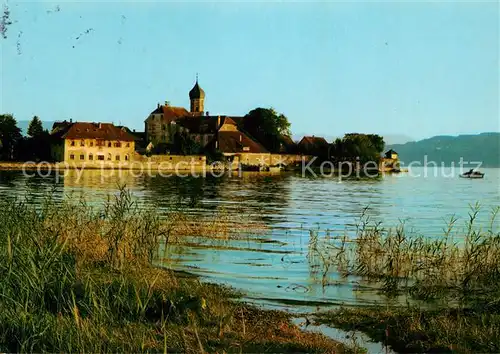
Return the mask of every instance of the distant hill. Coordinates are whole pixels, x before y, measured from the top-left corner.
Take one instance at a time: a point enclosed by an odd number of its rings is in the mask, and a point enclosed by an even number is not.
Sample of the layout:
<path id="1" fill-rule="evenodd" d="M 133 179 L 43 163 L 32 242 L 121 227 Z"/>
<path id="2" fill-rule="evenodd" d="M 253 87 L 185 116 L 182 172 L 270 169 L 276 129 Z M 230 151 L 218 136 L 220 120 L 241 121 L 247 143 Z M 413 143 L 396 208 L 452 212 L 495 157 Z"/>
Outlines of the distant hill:
<path id="1" fill-rule="evenodd" d="M 380 134 L 378 135 L 382 135 L 386 144 L 386 145 L 403 144 L 416 140 L 409 136 L 400 134 Z"/>
<path id="2" fill-rule="evenodd" d="M 27 135 L 27 132 L 30 121 L 19 121 L 18 120 L 17 125 L 22 131 L 23 136 L 24 135 Z M 52 128 L 54 121 L 42 121 L 43 128 L 49 131 L 50 132 Z"/>
<path id="3" fill-rule="evenodd" d="M 408 142 L 404 144 L 394 144 L 386 146 L 386 150 L 391 149 L 395 150 L 399 155 L 400 160 L 406 165 L 413 161 L 420 161 L 423 165 L 426 154 L 427 156 L 427 161 L 434 161 L 439 164 L 443 163 L 449 167 L 453 161 L 457 167 L 461 157 L 466 161 L 481 161 L 484 167 L 500 167 L 500 133 L 494 132 L 488 132 L 475 135 L 443 136 L 438 136 L 414 142 Z"/>

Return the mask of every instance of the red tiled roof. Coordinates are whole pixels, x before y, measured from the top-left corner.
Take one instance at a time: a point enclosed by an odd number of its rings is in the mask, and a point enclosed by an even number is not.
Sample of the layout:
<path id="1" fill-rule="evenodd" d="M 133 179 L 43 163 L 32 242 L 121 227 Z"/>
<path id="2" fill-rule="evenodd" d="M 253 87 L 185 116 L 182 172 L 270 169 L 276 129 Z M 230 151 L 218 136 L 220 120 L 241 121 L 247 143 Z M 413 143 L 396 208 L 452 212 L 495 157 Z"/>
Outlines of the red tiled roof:
<path id="1" fill-rule="evenodd" d="M 260 144 L 242 132 L 238 131 L 222 131 L 218 133 L 218 149 L 224 153 L 267 153 L 268 151 Z M 244 148 L 248 148 L 248 150 L 244 150 Z"/>
<path id="2" fill-rule="evenodd" d="M 160 105 L 158 108 L 151 112 L 151 114 L 163 114 L 163 119 L 162 121 L 169 123 L 172 121 L 176 120 L 178 118 L 187 116 L 191 116 L 191 113 L 187 111 L 184 107 L 179 107 L 164 105 Z"/>
<path id="3" fill-rule="evenodd" d="M 300 142 L 299 141 L 299 145 L 305 144 L 309 144 L 315 146 L 328 145 L 328 143 L 325 138 L 321 137 L 309 136 L 304 136 Z"/>
<path id="4" fill-rule="evenodd" d="M 285 135 L 281 135 L 280 139 L 281 143 L 287 146 L 295 146 L 296 144 L 290 136 Z"/>
<path id="5" fill-rule="evenodd" d="M 329 145 L 327 141 L 322 137 L 306 136 L 301 139 L 298 145 L 298 149 L 301 153 L 310 154 L 321 154 L 328 149 Z"/>
<path id="6" fill-rule="evenodd" d="M 76 122 L 71 124 L 64 134 L 62 136 L 63 139 L 101 139 L 111 141 L 117 140 L 122 141 L 134 141 L 134 137 L 132 135 L 110 123 L 96 123 L 80 122 Z"/>
<path id="7" fill-rule="evenodd" d="M 57 138 L 61 138 L 67 131 L 71 126 L 73 123 L 65 120 L 63 121 L 57 121 L 53 124 L 51 132 L 51 136 Z"/>

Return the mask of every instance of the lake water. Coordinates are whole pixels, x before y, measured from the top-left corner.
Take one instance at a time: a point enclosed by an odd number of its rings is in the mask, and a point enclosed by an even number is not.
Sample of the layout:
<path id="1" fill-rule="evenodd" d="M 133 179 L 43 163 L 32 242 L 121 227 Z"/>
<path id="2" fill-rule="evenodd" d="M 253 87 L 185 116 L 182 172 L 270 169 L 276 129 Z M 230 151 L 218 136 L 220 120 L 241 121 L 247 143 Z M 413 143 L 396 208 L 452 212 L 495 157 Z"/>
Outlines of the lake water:
<path id="1" fill-rule="evenodd" d="M 157 206 L 160 212 L 180 205 L 189 213 L 200 218 L 218 209 L 223 209 L 237 220 L 243 219 L 267 226 L 261 234 L 227 242 L 203 243 L 182 248 L 177 252 L 173 251 L 166 266 L 199 274 L 211 281 L 228 284 L 244 291 L 250 300 L 271 307 L 287 308 L 294 311 L 308 311 L 338 304 L 365 305 L 387 301 L 376 293 L 372 285 L 354 277 L 343 279 L 332 273 L 329 285 L 325 286 L 312 273 L 307 256 L 310 233 L 313 229 L 321 237 L 327 235 L 342 235 L 351 233 L 365 208 L 368 216 L 375 221 L 382 221 L 385 226 L 394 226 L 404 220 L 408 228 L 430 237 L 440 237 L 453 214 L 459 218 L 456 231 L 464 227 L 470 210 L 469 205 L 479 202 L 483 208 L 478 221 L 486 225 L 491 209 L 500 204 L 500 169 L 482 169 L 486 174 L 483 180 L 462 179 L 447 169 L 436 174 L 413 168 L 410 174 L 388 175 L 375 179 L 355 179 L 339 181 L 339 177 L 304 177 L 295 173 L 266 174 L 245 172 L 241 177 L 235 175 L 220 177 L 190 178 L 147 176 L 125 173 L 120 177 L 107 170 L 104 176 L 98 171 L 86 170 L 80 176 L 74 171 L 63 177 L 52 174 L 45 178 L 38 176 L 28 177 L 17 171 L 0 171 L 0 198 L 22 197 L 29 192 L 35 202 L 48 192 L 60 199 L 66 195 L 85 195 L 91 202 L 99 204 L 110 194 L 116 193 L 119 183 L 125 183 L 142 203 Z"/>

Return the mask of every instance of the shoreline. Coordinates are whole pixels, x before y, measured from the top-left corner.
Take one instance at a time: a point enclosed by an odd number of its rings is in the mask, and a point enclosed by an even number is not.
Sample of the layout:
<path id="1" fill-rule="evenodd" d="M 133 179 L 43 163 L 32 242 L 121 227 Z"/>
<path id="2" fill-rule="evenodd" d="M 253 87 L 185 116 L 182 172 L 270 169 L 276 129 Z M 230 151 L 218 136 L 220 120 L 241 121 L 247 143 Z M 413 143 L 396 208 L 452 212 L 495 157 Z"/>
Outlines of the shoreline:
<path id="1" fill-rule="evenodd" d="M 285 311 L 268 310 L 240 301 L 243 294 L 226 286 L 203 282 L 185 272 L 180 273 L 154 264 L 169 250 L 159 251 L 159 242 L 172 225 L 161 220 L 154 210 L 139 210 L 131 201 L 132 195 L 123 189 L 117 198 L 104 213 L 76 200 L 70 200 L 63 206 L 46 201 L 41 211 L 28 203 L 0 202 L 0 219 L 4 220 L 0 227 L 0 248 L 0 269 L 8 270 L 0 281 L 4 296 L 0 298 L 0 305 L 5 311 L 0 312 L 0 352 L 184 352 L 189 353 L 226 352 L 277 352 L 345 353 L 353 351 L 351 347 L 321 334 L 303 330 L 292 322 L 293 316 Z M 9 238 L 14 231 L 21 237 Z M 25 266 L 42 262 L 40 267 Z M 185 225 L 180 221 L 177 232 Z M 108 230 L 120 230 L 118 235 Z M 79 225 L 87 225 L 83 230 Z"/>
<path id="2" fill-rule="evenodd" d="M 114 163 L 90 164 L 72 164 L 57 162 L 43 162 L 39 163 L 29 161 L 25 162 L 0 162 L 0 171 L 66 171 L 73 170 L 77 171 L 88 170 L 100 170 L 105 171 L 114 170 L 123 171 L 162 172 L 184 172 L 188 171 L 200 173 L 213 172 L 246 172 L 269 173 L 294 172 L 304 170 L 299 166 L 294 166 L 283 169 L 278 167 L 268 166 L 261 168 L 257 166 L 249 166 L 239 165 L 235 166 L 229 165 L 196 165 L 178 164 L 173 167 L 172 164 L 148 162 L 135 162 L 118 164 Z M 328 168 L 323 168 L 316 166 L 312 166 L 307 168 L 314 172 L 335 175 L 339 175 L 346 171 Z M 369 170 L 368 172 L 378 171 L 379 175 L 386 174 L 395 174 L 408 172 L 408 168 L 402 168 L 397 170 L 393 169 L 375 170 L 377 169 Z M 351 173 L 358 172 L 354 169 Z"/>

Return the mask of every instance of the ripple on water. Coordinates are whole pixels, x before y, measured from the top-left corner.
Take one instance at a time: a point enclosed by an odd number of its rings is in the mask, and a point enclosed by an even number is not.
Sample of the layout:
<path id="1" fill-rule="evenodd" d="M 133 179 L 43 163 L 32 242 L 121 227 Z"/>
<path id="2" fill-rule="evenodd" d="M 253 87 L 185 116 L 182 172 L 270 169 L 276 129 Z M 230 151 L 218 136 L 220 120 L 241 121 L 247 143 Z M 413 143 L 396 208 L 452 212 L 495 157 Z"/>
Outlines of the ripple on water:
<path id="1" fill-rule="evenodd" d="M 246 215 L 248 219 L 267 226 L 265 232 L 256 236 L 251 234 L 223 243 L 197 243 L 192 241 L 170 254 L 164 265 L 202 275 L 211 281 L 228 284 L 247 292 L 248 298 L 270 307 L 281 307 L 300 312 L 342 304 L 355 305 L 367 305 L 389 301 L 377 296 L 377 287 L 354 277 L 345 278 L 333 271 L 325 286 L 312 273 L 307 257 L 310 229 L 318 230 L 319 237 L 352 234 L 357 221 L 366 207 L 368 216 L 374 221 L 383 221 L 384 225 L 393 226 L 403 221 L 416 232 L 431 237 L 439 237 L 453 214 L 460 219 L 456 226 L 462 229 L 468 217 L 469 205 L 480 202 L 485 209 L 499 205 L 500 174 L 498 169 L 483 169 L 487 177 L 483 180 L 472 180 L 434 176 L 412 177 L 406 174 L 389 176 L 374 180 L 346 180 L 339 184 L 337 178 L 304 178 L 295 174 L 264 175 L 255 173 L 245 173 L 242 177 L 208 178 L 147 177 L 124 173 L 120 179 L 117 175 L 104 178 L 97 170 L 84 171 L 81 176 L 69 173 L 66 177 L 53 175 L 49 178 L 27 177 L 20 172 L 0 170 L 0 198 L 24 197 L 29 194 L 31 202 L 38 203 L 46 192 L 52 192 L 55 200 L 61 200 L 65 195 L 84 196 L 94 205 L 99 205 L 111 194 L 116 194 L 118 183 L 127 185 L 143 205 L 156 205 L 160 214 L 179 206 L 189 215 L 198 220 L 221 208 L 237 216 Z M 480 215 L 479 223 L 485 223 L 490 215 L 486 212 Z"/>

